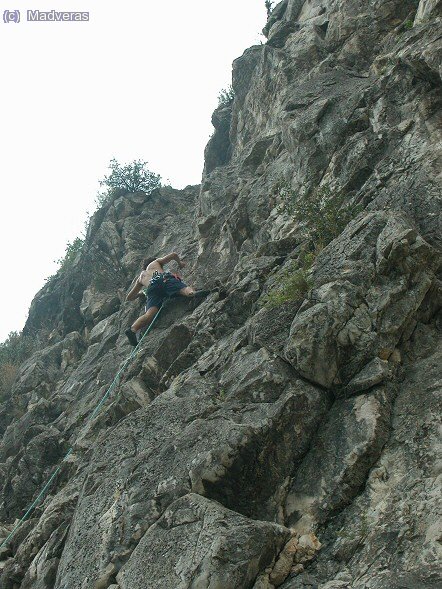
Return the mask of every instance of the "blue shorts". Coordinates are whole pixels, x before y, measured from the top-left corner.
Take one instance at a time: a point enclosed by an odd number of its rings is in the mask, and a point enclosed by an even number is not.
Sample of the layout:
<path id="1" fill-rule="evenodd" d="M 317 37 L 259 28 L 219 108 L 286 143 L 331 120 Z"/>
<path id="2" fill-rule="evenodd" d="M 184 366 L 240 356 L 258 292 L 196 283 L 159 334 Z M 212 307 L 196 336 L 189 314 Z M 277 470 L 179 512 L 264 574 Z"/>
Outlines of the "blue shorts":
<path id="1" fill-rule="evenodd" d="M 188 286 L 177 276 L 169 272 L 163 272 L 155 275 L 151 281 L 146 291 L 147 301 L 145 310 L 147 311 L 153 307 L 161 307 L 163 302 L 166 298 L 174 296 L 178 294 L 180 290 Z"/>

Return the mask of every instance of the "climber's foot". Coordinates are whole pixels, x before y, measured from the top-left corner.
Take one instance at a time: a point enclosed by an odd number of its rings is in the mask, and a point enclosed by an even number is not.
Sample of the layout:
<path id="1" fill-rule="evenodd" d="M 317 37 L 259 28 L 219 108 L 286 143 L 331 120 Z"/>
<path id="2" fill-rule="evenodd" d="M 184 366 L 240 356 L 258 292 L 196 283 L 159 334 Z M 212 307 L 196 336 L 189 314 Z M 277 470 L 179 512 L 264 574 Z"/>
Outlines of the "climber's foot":
<path id="1" fill-rule="evenodd" d="M 131 345 L 135 347 L 138 345 L 138 342 L 136 334 L 130 329 L 125 330 L 125 334 L 127 337 Z"/>

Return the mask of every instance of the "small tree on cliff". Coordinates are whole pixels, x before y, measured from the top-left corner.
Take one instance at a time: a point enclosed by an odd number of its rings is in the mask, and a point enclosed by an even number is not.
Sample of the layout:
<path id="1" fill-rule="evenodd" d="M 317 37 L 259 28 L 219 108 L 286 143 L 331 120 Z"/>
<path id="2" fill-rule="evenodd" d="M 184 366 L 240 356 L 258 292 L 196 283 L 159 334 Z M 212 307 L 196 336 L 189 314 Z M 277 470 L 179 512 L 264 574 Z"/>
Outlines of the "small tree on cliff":
<path id="1" fill-rule="evenodd" d="M 67 243 L 65 251 L 65 255 L 61 258 L 54 261 L 59 264 L 59 270 L 63 270 L 72 265 L 76 257 L 82 250 L 84 243 L 84 237 L 76 237 L 73 241 Z"/>
<path id="2" fill-rule="evenodd" d="M 161 177 L 148 169 L 147 165 L 148 163 L 141 160 L 135 160 L 129 164 L 121 165 L 114 157 L 109 164 L 110 174 L 100 181 L 100 185 L 108 188 L 106 196 L 112 196 L 118 193 L 131 193 L 140 191 L 149 194 L 156 188 L 161 187 Z"/>
<path id="3" fill-rule="evenodd" d="M 265 2 L 265 6 L 267 11 L 267 16 L 269 17 L 273 9 L 274 3 L 274 2 L 270 0 L 266 0 Z"/>
<path id="4" fill-rule="evenodd" d="M 234 91 L 232 85 L 230 85 L 226 88 L 221 90 L 218 95 L 218 108 L 220 107 L 229 105 L 234 99 Z"/>

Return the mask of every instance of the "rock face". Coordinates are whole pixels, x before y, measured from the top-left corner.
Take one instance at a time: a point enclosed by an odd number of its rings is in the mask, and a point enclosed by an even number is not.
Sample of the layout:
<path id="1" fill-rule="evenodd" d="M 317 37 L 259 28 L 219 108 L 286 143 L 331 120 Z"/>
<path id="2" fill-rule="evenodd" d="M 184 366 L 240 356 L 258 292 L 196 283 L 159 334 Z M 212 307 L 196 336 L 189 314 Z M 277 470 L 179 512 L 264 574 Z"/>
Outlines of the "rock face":
<path id="1" fill-rule="evenodd" d="M 270 523 L 251 520 L 227 510 L 218 504 L 199 496 L 201 495 L 187 495 L 173 503 L 164 514 L 146 533 L 132 554 L 130 559 L 117 575 L 118 584 L 122 589 L 184 587 L 216 587 L 228 589 L 234 587 L 251 586 L 260 570 L 273 563 L 279 552 L 291 535 L 287 529 Z M 157 554 L 171 551 L 179 553 L 178 562 L 172 559 L 166 564 L 157 558 Z"/>
<path id="2" fill-rule="evenodd" d="M 43 345 L 22 367 L 8 398 L 0 406 L 0 540 L 6 536 L 60 463 L 62 468 L 41 503 L 0 554 L 1 589 L 274 589 L 434 589 L 441 586 L 440 463 L 438 433 L 441 399 L 441 182 L 442 77 L 441 2 L 434 0 L 328 0 L 284 0 L 276 5 L 265 28 L 268 43 L 248 49 L 233 65 L 234 100 L 213 113 L 215 132 L 207 147 L 202 184 L 179 191 L 169 188 L 117 197 L 93 216 L 83 251 L 34 298 L 25 332 L 39 335 Z M 170 300 L 99 414 L 89 418 L 131 351 L 123 332 L 141 311 L 140 302 L 125 303 L 125 294 L 144 257 L 178 251 L 187 261 L 186 282 L 212 291 L 205 298 Z M 283 183 L 300 195 L 324 186 L 358 205 L 358 212 L 337 237 L 317 254 L 309 273 L 309 288 L 272 307 L 265 303 L 266 295 L 283 282 L 299 261 L 305 242 L 305 227 L 281 208 Z"/>

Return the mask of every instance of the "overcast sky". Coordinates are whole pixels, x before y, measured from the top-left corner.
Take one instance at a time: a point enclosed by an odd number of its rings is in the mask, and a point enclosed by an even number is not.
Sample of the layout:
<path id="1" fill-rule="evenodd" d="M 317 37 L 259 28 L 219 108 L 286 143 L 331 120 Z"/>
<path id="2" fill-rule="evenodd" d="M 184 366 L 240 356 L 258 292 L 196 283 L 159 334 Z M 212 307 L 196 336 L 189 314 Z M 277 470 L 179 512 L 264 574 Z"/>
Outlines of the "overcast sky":
<path id="1" fill-rule="evenodd" d="M 260 33 L 266 19 L 264 0 L 127 0 L 123 3 L 99 0 L 16 0 L 1 8 L 0 45 L 3 64 L 0 141 L 1 185 L 1 216 L 0 245 L 2 274 L 0 340 L 4 340 L 10 331 L 22 329 L 33 297 L 58 266 L 53 262 L 63 256 L 67 242 L 81 234 L 87 211 L 93 212 L 99 179 L 106 174 L 109 160 L 115 156 L 121 163 L 140 158 L 149 162 L 149 167 L 177 188 L 201 182 L 204 147 L 212 130 L 210 120 L 220 90 L 231 82 L 231 64 L 246 48 L 263 40 Z M 26 22 L 27 9 L 46 11 L 53 10 L 90 11 L 90 22 Z M 4 7 L 20 11 L 21 23 L 4 23 Z"/>

